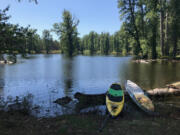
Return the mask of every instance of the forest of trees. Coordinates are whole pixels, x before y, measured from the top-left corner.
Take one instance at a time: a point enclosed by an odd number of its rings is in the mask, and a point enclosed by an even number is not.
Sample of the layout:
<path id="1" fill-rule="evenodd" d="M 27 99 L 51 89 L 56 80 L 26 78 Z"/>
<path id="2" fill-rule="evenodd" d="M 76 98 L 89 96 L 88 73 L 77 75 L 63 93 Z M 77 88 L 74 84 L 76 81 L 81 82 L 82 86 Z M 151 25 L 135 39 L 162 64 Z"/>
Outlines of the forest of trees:
<path id="1" fill-rule="evenodd" d="M 14 56 L 18 53 L 22 55 L 22 56 L 26 56 L 26 54 L 39 53 L 43 53 L 45 50 L 47 54 L 48 52 L 52 50 L 59 50 L 60 48 L 59 42 L 52 39 L 52 34 L 51 36 L 50 31 L 46 30 L 43 31 L 43 35 L 42 39 L 37 33 L 37 29 L 33 29 L 29 26 L 25 27 L 20 26 L 17 24 L 10 24 L 8 21 L 10 17 L 10 16 L 7 15 L 7 11 L 9 10 L 9 5 L 8 7 L 2 10 L 0 10 L 0 58 L 1 60 L 4 59 L 3 54 L 7 53 L 9 55 L 14 55 Z"/>
<path id="2" fill-rule="evenodd" d="M 93 31 L 86 35 L 82 38 L 79 47 L 78 45 L 80 51 L 83 52 L 83 50 L 89 50 L 89 53 L 92 54 L 98 53 L 107 55 L 108 54 L 134 55 L 139 56 L 142 58 L 150 58 L 155 59 L 158 57 L 162 57 L 166 56 L 175 58 L 178 53 L 180 53 L 180 0 L 150 0 L 152 1 L 146 0 L 118 0 L 118 5 L 120 16 L 120 18 L 123 23 L 120 30 L 112 35 L 108 33 L 104 33 L 98 34 Z"/>
<path id="3" fill-rule="evenodd" d="M 29 26 L 25 28 L 18 25 L 8 23 L 9 16 L 5 13 L 9 10 L 9 7 L 3 10 L 0 10 L 0 54 L 6 53 L 13 54 L 13 52 L 17 52 L 23 55 L 27 53 L 40 53 L 44 50 L 47 54 L 51 50 L 61 50 L 61 52 L 70 56 L 77 55 L 75 54 L 95 55 L 99 54 L 104 55 L 133 55 L 138 56 L 141 58 L 149 58 L 153 59 L 166 57 L 170 57 L 174 58 L 180 54 L 180 1 L 178 0 L 118 0 L 118 3 L 117 3 L 122 24 L 121 28 L 113 34 L 107 32 L 97 33 L 94 31 L 92 31 L 88 34 L 80 38 L 78 35 L 78 31 L 77 27 L 79 23 L 78 19 L 74 18 L 70 12 L 65 9 L 62 15 L 63 22 L 58 23 L 54 23 L 52 30 L 44 30 L 41 38 L 36 32 L 37 30 L 33 29 Z M 55 32 L 59 37 L 59 41 L 54 41 L 52 37 L 51 32 Z"/>
<path id="4" fill-rule="evenodd" d="M 70 27 L 74 27 L 76 31 L 72 40 L 72 44 L 66 42 L 70 40 L 64 40 L 63 35 L 68 35 L 68 31 L 72 31 L 72 28 L 68 27 L 64 28 L 64 26 L 68 26 L 73 25 L 73 20 L 74 21 L 70 12 L 66 11 L 71 17 L 69 18 L 72 22 L 68 24 L 67 20 L 68 20 L 68 15 L 63 13 L 63 22 L 57 27 L 56 23 L 56 31 L 59 30 L 60 40 L 63 47 L 65 43 L 67 48 L 62 47 L 67 50 L 63 52 L 71 51 L 76 51 L 76 53 L 87 54 L 92 55 L 97 54 L 110 55 L 108 54 L 121 55 L 135 55 L 141 58 L 148 58 L 155 59 L 159 57 L 171 57 L 175 58 L 180 52 L 180 38 L 179 40 L 180 34 L 180 0 L 150 0 L 152 1 L 146 0 L 118 0 L 118 7 L 122 24 L 121 29 L 113 34 L 109 34 L 108 32 L 103 32 L 99 34 L 92 30 L 89 34 L 83 36 L 82 38 L 78 38 L 76 25 Z M 74 48 L 72 49 L 66 49 L 68 48 Z"/>
<path id="5" fill-rule="evenodd" d="M 132 46 L 133 54 L 138 55 L 140 54 L 141 56 L 154 59 L 160 56 L 169 56 L 176 57 L 178 50 L 179 45 L 180 29 L 180 1 L 178 0 L 150 0 L 152 1 L 146 0 L 118 0 L 118 6 L 122 20 L 124 20 L 124 24 L 125 30 L 126 35 L 130 37 L 129 39 L 128 37 L 129 45 Z M 132 37 L 133 39 L 131 42 L 129 41 Z"/>

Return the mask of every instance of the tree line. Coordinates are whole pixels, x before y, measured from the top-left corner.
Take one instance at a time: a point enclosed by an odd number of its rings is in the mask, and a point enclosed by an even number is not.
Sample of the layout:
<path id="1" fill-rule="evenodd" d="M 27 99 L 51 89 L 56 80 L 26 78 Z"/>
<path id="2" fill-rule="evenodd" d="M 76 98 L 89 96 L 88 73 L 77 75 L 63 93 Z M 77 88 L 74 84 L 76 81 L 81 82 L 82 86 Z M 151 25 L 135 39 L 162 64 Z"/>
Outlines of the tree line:
<path id="1" fill-rule="evenodd" d="M 94 31 L 92 31 L 88 34 L 80 38 L 78 35 L 77 25 L 79 24 L 79 20 L 76 18 L 74 18 L 70 12 L 66 10 L 64 10 L 62 16 L 63 21 L 59 23 L 55 23 L 53 26 L 53 30 L 59 37 L 62 53 L 67 54 L 65 55 L 72 56 L 78 54 L 94 55 L 97 54 L 108 55 L 110 54 L 119 55 L 123 54 L 124 55 L 130 54 L 130 49 L 128 43 L 128 38 L 125 34 L 123 26 L 121 30 L 112 35 L 107 32 L 103 32 L 99 34 Z"/>
<path id="2" fill-rule="evenodd" d="M 107 55 L 111 54 L 116 55 L 126 55 L 130 54 L 130 49 L 128 45 L 127 39 L 123 37 L 125 36 L 124 35 L 123 31 L 119 31 L 115 33 L 112 36 L 111 34 L 107 32 L 103 32 L 100 34 L 97 33 L 93 31 L 90 32 L 90 33 L 82 37 L 79 44 L 78 48 L 79 52 L 83 54 L 83 53 L 92 55 L 97 54 Z"/>
<path id="3" fill-rule="evenodd" d="M 31 53 L 32 51 L 39 52 L 45 49 L 48 54 L 50 49 L 60 49 L 62 53 L 71 56 L 78 54 L 88 54 L 92 55 L 97 54 L 110 55 L 108 54 L 121 55 L 133 55 L 137 56 L 141 58 L 150 58 L 155 59 L 159 57 L 171 57 L 175 58 L 180 52 L 180 1 L 178 0 L 118 0 L 118 7 L 121 21 L 123 22 L 121 27 L 118 31 L 113 34 L 109 34 L 108 32 L 97 33 L 94 31 L 92 31 L 88 34 L 80 38 L 77 27 L 79 23 L 78 19 L 72 16 L 70 12 L 66 10 L 63 11 L 62 16 L 62 22 L 55 23 L 51 31 L 44 30 L 42 38 L 35 32 L 37 31 L 28 27 L 24 28 L 17 25 L 13 25 L 6 22 L 10 18 L 5 14 L 8 8 L 4 10 L 0 10 L 0 32 L 3 33 L 5 38 L 0 38 L 0 50 L 7 51 L 11 53 L 14 51 L 17 51 L 22 54 Z M 54 41 L 50 32 L 52 31 L 55 32 L 59 38 L 60 44 L 58 41 Z"/>
<path id="4" fill-rule="evenodd" d="M 118 0 L 118 6 L 121 18 L 124 20 L 124 24 L 126 35 L 133 39 L 135 43 L 133 46 L 133 53 L 136 55 L 141 55 L 141 56 L 150 58 L 154 59 L 160 56 L 169 56 L 176 57 L 178 50 L 179 45 L 180 29 L 180 1 L 178 0 L 123 0 Z M 132 45 L 132 42 L 130 42 L 130 45 Z"/>
<path id="5" fill-rule="evenodd" d="M 150 58 L 155 59 L 159 57 L 171 57 L 175 58 L 180 52 L 180 5 L 180 1 L 178 0 L 118 0 L 118 5 L 120 16 L 120 18 L 123 23 L 120 30 L 111 35 L 108 32 L 99 34 L 93 31 L 86 35 L 81 38 L 78 37 L 77 30 L 77 25 L 76 20 L 72 16 L 70 12 L 65 10 L 63 13 L 63 22 L 55 25 L 54 27 L 56 31 L 59 31 L 58 35 L 60 36 L 60 40 L 63 47 L 69 54 L 78 53 L 87 53 L 91 55 L 96 54 L 102 54 L 106 55 L 110 54 L 131 55 L 135 55 L 141 58 Z M 73 34 L 73 38 L 69 36 Z"/>
<path id="6" fill-rule="evenodd" d="M 48 30 L 44 30 L 41 38 L 40 36 L 39 36 L 36 29 L 32 29 L 30 26 L 24 27 L 20 26 L 17 24 L 12 24 L 7 21 L 11 18 L 7 14 L 8 9 L 9 11 L 9 5 L 8 7 L 2 10 L 0 10 L 0 54 L 1 58 L 0 59 L 3 59 L 3 54 L 7 53 L 9 55 L 15 55 L 18 53 L 23 55 L 21 56 L 26 56 L 26 54 L 39 53 L 45 52 L 48 53 L 52 50 L 59 50 L 60 48 L 59 42 L 55 40 L 53 40 L 52 36 L 50 32 L 52 31 Z"/>

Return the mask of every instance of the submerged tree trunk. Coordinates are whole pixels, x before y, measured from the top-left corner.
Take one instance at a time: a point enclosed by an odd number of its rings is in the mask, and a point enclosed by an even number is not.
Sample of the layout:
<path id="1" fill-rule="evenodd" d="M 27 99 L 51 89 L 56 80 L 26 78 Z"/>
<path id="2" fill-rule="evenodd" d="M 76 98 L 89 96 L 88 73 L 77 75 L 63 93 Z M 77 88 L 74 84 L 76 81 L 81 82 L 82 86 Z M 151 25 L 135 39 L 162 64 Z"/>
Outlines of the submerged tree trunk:
<path id="1" fill-rule="evenodd" d="M 4 55 L 0 53 L 0 61 L 3 60 L 4 60 Z"/>
<path id="2" fill-rule="evenodd" d="M 46 50 L 46 54 L 49 54 L 49 50 Z"/>

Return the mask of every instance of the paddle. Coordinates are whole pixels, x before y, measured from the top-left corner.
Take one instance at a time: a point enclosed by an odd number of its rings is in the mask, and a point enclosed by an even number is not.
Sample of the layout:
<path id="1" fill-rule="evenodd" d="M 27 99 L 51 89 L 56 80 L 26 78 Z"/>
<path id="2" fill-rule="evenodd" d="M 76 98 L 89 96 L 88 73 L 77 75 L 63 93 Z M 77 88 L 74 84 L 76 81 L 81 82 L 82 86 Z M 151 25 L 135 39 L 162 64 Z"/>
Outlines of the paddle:
<path id="1" fill-rule="evenodd" d="M 99 130 L 99 132 L 103 132 L 102 131 L 107 123 L 108 119 L 109 121 L 110 115 L 109 113 L 107 116 L 106 114 L 106 117 L 104 121 L 103 121 Z"/>

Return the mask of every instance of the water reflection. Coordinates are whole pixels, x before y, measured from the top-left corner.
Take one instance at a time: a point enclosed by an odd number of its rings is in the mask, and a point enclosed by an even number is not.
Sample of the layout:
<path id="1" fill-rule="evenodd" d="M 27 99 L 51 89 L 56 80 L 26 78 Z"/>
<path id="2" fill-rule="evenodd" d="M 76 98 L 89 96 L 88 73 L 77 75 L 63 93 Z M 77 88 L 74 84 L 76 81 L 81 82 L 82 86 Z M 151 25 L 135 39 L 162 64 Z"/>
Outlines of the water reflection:
<path id="1" fill-rule="evenodd" d="M 62 76 L 64 83 L 64 93 L 66 96 L 70 96 L 72 91 L 73 81 L 75 79 L 73 79 L 74 63 L 74 57 L 66 57 L 64 56 L 62 60 L 63 69 L 62 67 L 63 74 L 63 78 Z"/>
<path id="2" fill-rule="evenodd" d="M 126 79 L 129 79 L 135 82 L 143 88 L 149 90 L 147 89 L 151 89 L 159 87 L 165 87 L 165 85 L 176 81 L 179 81 L 180 77 L 180 70 L 177 69 L 180 69 L 180 63 L 170 62 L 164 61 L 160 61 L 158 62 L 153 62 L 148 64 L 138 63 L 129 63 L 128 68 L 128 75 L 126 75 Z"/>
<path id="3" fill-rule="evenodd" d="M 5 69 L 5 65 L 0 65 L 0 95 L 3 95 L 3 89 L 5 85 L 4 75 L 5 71 L 4 71 Z"/>

